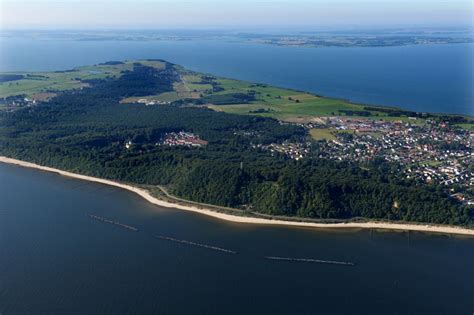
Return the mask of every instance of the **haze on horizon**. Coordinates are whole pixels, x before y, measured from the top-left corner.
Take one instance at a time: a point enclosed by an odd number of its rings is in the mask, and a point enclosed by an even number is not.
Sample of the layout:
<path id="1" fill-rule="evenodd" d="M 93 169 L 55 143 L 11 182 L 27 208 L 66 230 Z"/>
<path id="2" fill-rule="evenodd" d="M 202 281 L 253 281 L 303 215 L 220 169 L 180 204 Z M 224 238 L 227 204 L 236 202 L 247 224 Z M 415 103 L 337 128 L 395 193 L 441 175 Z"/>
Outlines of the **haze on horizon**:
<path id="1" fill-rule="evenodd" d="M 0 0 L 1 29 L 97 29 L 102 28 L 117 29 L 164 28 L 249 28 L 306 27 L 343 28 L 398 27 L 418 27 L 422 26 L 439 27 L 473 27 L 473 3 L 469 0 L 351 0 L 262 0 L 258 1 L 242 0 L 124 0 L 118 1 L 108 0 Z"/>

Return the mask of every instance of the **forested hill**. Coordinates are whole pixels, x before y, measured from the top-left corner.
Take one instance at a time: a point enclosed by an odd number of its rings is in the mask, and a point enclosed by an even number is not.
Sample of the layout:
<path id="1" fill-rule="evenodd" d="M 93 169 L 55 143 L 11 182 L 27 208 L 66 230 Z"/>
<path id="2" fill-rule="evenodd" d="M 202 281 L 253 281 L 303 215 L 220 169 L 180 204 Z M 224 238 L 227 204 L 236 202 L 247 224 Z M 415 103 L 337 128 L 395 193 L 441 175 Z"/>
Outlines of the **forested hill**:
<path id="1" fill-rule="evenodd" d="M 295 125 L 281 123 L 275 119 L 243 115 L 228 114 L 182 103 L 150 106 L 122 101 L 127 98 L 171 92 L 180 78 L 175 66 L 167 62 L 162 69 L 136 63 L 131 70 L 124 70 L 121 76 L 83 81 L 91 87 L 64 92 L 48 101 L 35 106 L 8 112 L 0 111 L 0 154 L 7 156 L 67 170 L 105 178 L 150 185 L 166 185 L 172 193 L 191 200 L 251 210 L 269 214 L 318 218 L 335 218 L 344 219 L 357 217 L 466 225 L 472 222 L 473 212 L 451 199 L 436 186 L 413 182 L 398 175 L 396 166 L 383 161 L 375 161 L 361 165 L 349 162 L 341 162 L 318 158 L 316 153 L 298 161 L 261 148 L 272 143 L 299 141 L 307 138 L 307 131 Z M 175 135 L 181 132 L 199 137 L 201 145 L 163 145 L 166 135 Z"/>

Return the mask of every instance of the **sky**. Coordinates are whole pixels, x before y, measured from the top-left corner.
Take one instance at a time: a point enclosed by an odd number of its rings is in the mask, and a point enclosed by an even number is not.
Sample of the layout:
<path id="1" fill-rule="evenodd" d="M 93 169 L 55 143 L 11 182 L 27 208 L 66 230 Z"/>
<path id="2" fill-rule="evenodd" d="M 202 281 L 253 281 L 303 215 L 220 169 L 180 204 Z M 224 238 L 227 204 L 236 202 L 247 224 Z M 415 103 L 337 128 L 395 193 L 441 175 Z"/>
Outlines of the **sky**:
<path id="1" fill-rule="evenodd" d="M 263 0 L 256 1 L 244 0 L 34 0 L 0 0 L 0 28 L 5 29 L 91 29 L 188 28 L 241 28 L 264 27 L 305 27 L 309 26 L 338 28 L 351 27 L 377 27 L 442 26 L 473 26 L 473 1 L 469 0 Z"/>

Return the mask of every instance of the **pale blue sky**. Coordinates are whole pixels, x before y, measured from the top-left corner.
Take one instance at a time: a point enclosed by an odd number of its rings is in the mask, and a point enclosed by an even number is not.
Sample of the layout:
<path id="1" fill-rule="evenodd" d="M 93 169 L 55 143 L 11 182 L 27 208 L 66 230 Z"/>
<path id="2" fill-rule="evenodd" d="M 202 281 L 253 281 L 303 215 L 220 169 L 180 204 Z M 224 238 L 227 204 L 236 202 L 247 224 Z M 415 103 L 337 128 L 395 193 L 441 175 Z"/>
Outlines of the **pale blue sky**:
<path id="1" fill-rule="evenodd" d="M 86 0 L 0 0 L 1 24 L 3 28 L 172 28 L 209 27 L 305 26 L 338 27 L 403 26 L 420 26 L 473 25 L 473 5 L 471 0 L 297 0 L 262 0 L 258 1 L 242 0 Z"/>

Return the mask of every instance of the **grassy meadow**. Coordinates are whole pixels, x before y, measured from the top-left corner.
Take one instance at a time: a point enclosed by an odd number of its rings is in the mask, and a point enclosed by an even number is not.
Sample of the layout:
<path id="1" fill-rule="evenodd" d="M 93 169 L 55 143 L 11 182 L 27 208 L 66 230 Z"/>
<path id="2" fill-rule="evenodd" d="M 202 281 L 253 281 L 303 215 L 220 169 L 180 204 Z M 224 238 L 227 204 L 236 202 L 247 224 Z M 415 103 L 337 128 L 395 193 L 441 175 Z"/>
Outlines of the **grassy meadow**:
<path id="1" fill-rule="evenodd" d="M 122 103 L 136 102 L 140 99 L 162 103 L 169 103 L 180 101 L 191 106 L 204 106 L 217 111 L 242 115 L 257 115 L 285 121 L 302 122 L 314 120 L 318 117 L 335 116 L 348 116 L 348 111 L 352 112 L 350 118 L 362 117 L 372 119 L 407 121 L 414 123 L 423 123 L 424 119 L 419 119 L 414 120 L 404 116 L 398 117 L 392 117 L 383 112 L 366 110 L 362 104 L 355 104 L 339 99 L 323 97 L 314 94 L 262 84 L 247 82 L 226 78 L 215 77 L 211 75 L 190 71 L 180 66 L 175 66 L 180 79 L 174 83 L 174 91 L 137 98 L 133 97 L 122 100 Z M 69 71 L 44 72 L 34 73 L 4 73 L 23 75 L 23 80 L 0 82 L 0 98 L 17 95 L 25 95 L 39 100 L 46 95 L 53 95 L 58 92 L 86 87 L 88 83 L 80 82 L 84 80 L 112 78 L 120 76 L 123 71 L 132 70 L 134 62 L 139 62 L 144 65 L 161 69 L 165 67 L 165 63 L 158 60 L 145 60 L 143 61 L 127 61 L 123 63 L 107 63 L 89 66 L 79 67 Z M 323 135 L 319 130 L 313 132 L 315 138 L 323 137 L 331 137 L 332 133 Z M 472 129 L 473 124 L 462 124 L 461 128 Z M 241 104 L 239 99 L 242 95 L 246 96 L 251 95 L 251 100 L 244 98 Z M 232 99 L 227 103 L 221 100 Z M 364 116 L 357 116 L 364 112 Z"/>

